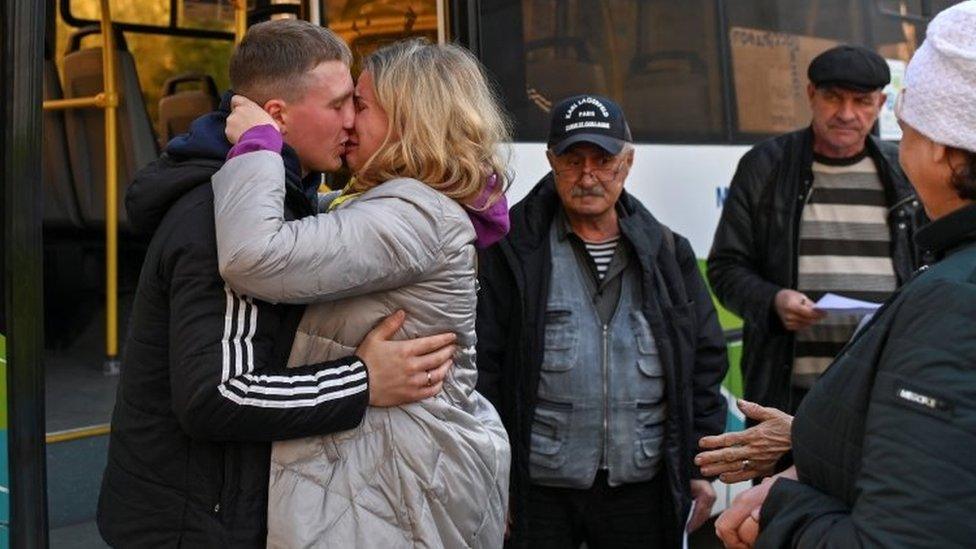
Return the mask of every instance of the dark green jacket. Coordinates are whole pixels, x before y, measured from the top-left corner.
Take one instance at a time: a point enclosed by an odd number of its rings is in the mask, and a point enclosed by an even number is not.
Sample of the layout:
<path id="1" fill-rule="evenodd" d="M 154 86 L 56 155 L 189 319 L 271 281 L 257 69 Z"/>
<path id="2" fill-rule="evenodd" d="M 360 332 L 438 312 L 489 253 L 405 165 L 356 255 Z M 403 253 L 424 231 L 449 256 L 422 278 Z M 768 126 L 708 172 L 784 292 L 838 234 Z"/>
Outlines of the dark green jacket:
<path id="1" fill-rule="evenodd" d="M 900 289 L 836 360 L 803 401 L 793 423 L 793 454 L 800 481 L 777 480 L 762 509 L 759 548 L 799 547 L 836 548 L 867 547 L 972 547 L 976 540 L 976 368 L 976 204 L 939 219 L 918 232 L 917 244 L 945 256 L 940 262 L 921 272 Z"/>

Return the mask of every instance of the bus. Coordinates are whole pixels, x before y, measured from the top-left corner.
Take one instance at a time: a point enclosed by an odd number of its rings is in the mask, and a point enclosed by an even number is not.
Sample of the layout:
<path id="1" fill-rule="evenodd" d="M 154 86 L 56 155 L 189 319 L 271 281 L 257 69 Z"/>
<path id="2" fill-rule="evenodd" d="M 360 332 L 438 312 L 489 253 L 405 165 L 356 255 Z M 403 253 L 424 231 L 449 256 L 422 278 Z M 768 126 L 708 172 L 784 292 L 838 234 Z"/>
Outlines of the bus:
<path id="1" fill-rule="evenodd" d="M 3 171 L 3 303 L 0 314 L 0 423 L 0 507 L 0 545 L 101 547 L 93 522 L 114 400 L 121 341 L 147 241 L 133 232 L 122 205 L 126 182 L 197 116 L 214 108 L 219 92 L 228 87 L 227 65 L 233 44 L 249 24 L 275 17 L 297 17 L 335 29 L 351 46 L 357 61 L 381 45 L 412 36 L 459 43 L 474 52 L 487 68 L 513 120 L 511 205 L 517 202 L 549 171 L 544 146 L 550 106 L 572 93 L 599 93 L 615 99 L 624 109 L 636 141 L 636 158 L 626 187 L 662 221 L 690 240 L 700 259 L 706 257 L 733 171 L 744 152 L 761 139 L 808 125 L 805 67 L 814 56 L 840 42 L 870 46 L 887 59 L 894 78 L 876 131 L 884 139 L 899 139 L 892 106 L 907 62 L 924 38 L 927 22 L 953 0 L 411 0 L 7 0 L 0 5 L 3 112 L 0 161 Z M 741 394 L 739 318 L 719 309 L 730 349 L 730 372 L 723 386 L 730 400 Z M 741 488 L 720 486 L 718 512 Z M 727 422 L 730 430 L 743 427 L 733 405 Z M 342 184 L 339 176 L 322 184 Z"/>

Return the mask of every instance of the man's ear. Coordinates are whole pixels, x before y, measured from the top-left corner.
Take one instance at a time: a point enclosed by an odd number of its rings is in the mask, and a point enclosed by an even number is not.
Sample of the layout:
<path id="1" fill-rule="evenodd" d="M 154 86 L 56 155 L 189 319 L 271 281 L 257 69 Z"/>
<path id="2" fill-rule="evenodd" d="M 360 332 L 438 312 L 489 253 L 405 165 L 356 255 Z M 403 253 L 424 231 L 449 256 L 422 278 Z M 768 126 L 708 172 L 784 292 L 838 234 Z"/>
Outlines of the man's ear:
<path id="1" fill-rule="evenodd" d="M 951 166 L 952 164 L 950 157 L 950 150 L 944 145 L 931 140 L 927 139 L 930 151 L 932 161 L 938 164 L 945 163 Z"/>
<path id="2" fill-rule="evenodd" d="M 263 105 L 263 109 L 272 117 L 278 126 L 281 134 L 286 136 L 287 132 L 287 103 L 280 99 L 270 99 Z"/>
<path id="3" fill-rule="evenodd" d="M 555 156 L 551 150 L 547 150 L 546 152 L 546 156 L 551 168 L 555 170 Z"/>

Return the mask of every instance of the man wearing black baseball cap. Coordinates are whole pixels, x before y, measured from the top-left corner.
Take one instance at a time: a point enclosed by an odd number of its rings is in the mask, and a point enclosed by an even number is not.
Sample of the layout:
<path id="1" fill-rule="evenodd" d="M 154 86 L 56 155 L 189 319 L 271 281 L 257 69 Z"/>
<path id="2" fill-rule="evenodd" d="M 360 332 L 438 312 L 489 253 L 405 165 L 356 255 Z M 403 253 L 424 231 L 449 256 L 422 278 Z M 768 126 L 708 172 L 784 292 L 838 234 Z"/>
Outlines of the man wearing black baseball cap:
<path id="1" fill-rule="evenodd" d="M 512 210 L 510 235 L 479 258 L 478 389 L 494 403 L 505 423 L 513 449 L 512 544 L 518 547 L 579 547 L 584 540 L 591 547 L 678 547 L 692 500 L 696 501 L 692 530 L 708 518 L 716 493 L 690 462 L 700 437 L 724 431 L 726 406 L 719 387 L 727 368 L 725 346 L 717 317 L 690 243 L 660 223 L 623 188 L 634 160 L 633 140 L 621 107 L 605 97 L 581 94 L 558 103 L 552 111 L 547 155 L 553 170 Z"/>
<path id="2" fill-rule="evenodd" d="M 898 163 L 898 147 L 870 135 L 886 98 L 882 90 L 891 78 L 886 60 L 864 47 L 842 45 L 823 52 L 809 64 L 807 89 L 812 118 L 810 127 L 759 143 L 742 158 L 734 175 L 708 261 L 708 277 L 721 303 L 745 319 L 743 369 L 746 399 L 794 413 L 806 392 L 850 338 L 861 319 L 855 316 L 828 315 L 814 305 L 826 292 L 879 303 L 909 278 L 920 261 L 912 240 L 913 230 L 925 217 Z M 741 463 L 731 463 L 728 470 L 741 468 Z"/>

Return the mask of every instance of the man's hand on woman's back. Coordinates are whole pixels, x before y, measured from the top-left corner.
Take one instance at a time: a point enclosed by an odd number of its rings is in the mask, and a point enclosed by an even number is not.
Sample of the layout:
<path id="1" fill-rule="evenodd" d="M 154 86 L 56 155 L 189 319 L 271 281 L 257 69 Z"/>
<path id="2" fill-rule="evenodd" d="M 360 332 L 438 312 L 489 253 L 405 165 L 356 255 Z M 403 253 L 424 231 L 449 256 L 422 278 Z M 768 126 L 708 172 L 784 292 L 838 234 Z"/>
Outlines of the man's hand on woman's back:
<path id="1" fill-rule="evenodd" d="M 367 335 L 356 351 L 356 355 L 365 363 L 369 378 L 370 405 L 381 407 L 395 406 L 423 400 L 439 393 L 444 380 L 453 364 L 456 336 L 453 332 L 409 340 L 392 340 L 393 335 L 402 327 L 406 314 L 402 311 L 398 311 L 385 319 Z"/>

